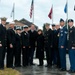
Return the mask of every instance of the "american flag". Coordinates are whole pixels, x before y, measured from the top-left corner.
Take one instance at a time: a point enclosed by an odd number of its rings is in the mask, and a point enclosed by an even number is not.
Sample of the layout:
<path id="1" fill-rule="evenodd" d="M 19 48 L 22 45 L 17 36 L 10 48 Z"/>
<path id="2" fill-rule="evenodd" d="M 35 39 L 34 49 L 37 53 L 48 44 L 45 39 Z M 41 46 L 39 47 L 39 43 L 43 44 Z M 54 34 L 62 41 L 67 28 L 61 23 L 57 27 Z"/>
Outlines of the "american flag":
<path id="1" fill-rule="evenodd" d="M 32 0 L 30 11 L 30 18 L 32 18 L 32 16 L 34 8 L 34 1 Z"/>

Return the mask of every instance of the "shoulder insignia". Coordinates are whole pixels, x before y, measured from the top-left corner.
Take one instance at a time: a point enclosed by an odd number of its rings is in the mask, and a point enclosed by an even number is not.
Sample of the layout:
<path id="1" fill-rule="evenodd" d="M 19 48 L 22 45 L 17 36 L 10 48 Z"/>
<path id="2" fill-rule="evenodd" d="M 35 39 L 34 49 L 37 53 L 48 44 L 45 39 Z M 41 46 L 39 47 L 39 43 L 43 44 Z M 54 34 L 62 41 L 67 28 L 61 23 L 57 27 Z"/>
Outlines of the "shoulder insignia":
<path id="1" fill-rule="evenodd" d="M 65 31 L 65 34 L 67 34 L 67 31 Z"/>

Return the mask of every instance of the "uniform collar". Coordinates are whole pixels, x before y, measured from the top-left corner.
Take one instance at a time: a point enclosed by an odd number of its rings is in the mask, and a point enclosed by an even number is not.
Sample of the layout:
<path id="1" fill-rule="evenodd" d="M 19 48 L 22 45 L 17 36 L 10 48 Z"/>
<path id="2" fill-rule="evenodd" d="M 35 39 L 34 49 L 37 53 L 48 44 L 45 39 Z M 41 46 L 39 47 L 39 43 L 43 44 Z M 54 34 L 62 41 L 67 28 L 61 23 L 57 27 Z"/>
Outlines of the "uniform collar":
<path id="1" fill-rule="evenodd" d="M 64 24 L 63 28 L 62 26 L 61 28 L 62 30 L 65 26 Z"/>
<path id="2" fill-rule="evenodd" d="M 2 26 L 5 27 L 5 25 Z"/>
<path id="3" fill-rule="evenodd" d="M 29 33 L 25 31 L 23 31 L 26 33 Z"/>
<path id="4" fill-rule="evenodd" d="M 22 34 L 18 33 L 16 33 L 20 36 Z"/>
<path id="5" fill-rule="evenodd" d="M 10 29 L 14 31 L 14 28 L 10 28 Z"/>
<path id="6" fill-rule="evenodd" d="M 70 29 L 74 27 L 75 26 L 71 26 Z"/>
<path id="7" fill-rule="evenodd" d="M 6 26 L 2 24 L 1 24 L 4 28 Z"/>
<path id="8" fill-rule="evenodd" d="M 36 30 L 31 30 L 31 32 L 34 32 Z"/>
<path id="9" fill-rule="evenodd" d="M 51 30 L 49 29 L 47 30 L 45 31 L 47 31 Z"/>

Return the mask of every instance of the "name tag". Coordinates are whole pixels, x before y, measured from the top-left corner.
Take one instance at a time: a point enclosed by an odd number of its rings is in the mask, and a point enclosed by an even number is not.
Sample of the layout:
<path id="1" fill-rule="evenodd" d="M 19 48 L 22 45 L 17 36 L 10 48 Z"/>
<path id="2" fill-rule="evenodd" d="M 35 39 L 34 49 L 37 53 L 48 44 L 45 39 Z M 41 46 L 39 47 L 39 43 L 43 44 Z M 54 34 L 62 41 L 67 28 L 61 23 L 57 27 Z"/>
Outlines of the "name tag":
<path id="1" fill-rule="evenodd" d="M 60 35 L 63 36 L 63 34 Z"/>
<path id="2" fill-rule="evenodd" d="M 69 32 L 72 33 L 72 30 Z"/>
<path id="3" fill-rule="evenodd" d="M 59 37 L 60 35 L 61 34 L 56 35 Z"/>
<path id="4" fill-rule="evenodd" d="M 65 31 L 65 34 L 67 34 L 67 31 Z"/>
<path id="5" fill-rule="evenodd" d="M 26 33 L 23 34 L 26 35 Z"/>
<path id="6" fill-rule="evenodd" d="M 63 32 L 62 30 L 61 32 Z"/>

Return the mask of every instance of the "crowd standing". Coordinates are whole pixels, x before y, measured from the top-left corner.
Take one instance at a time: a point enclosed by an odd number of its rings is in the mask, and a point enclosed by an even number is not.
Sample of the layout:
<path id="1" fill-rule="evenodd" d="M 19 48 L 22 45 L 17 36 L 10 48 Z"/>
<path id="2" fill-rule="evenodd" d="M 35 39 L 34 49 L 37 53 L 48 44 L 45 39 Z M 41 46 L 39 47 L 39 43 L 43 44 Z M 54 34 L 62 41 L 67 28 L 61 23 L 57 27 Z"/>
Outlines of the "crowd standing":
<path id="1" fill-rule="evenodd" d="M 35 53 L 35 57 L 39 59 L 39 65 L 37 66 L 44 66 L 45 52 L 46 53 L 46 57 L 47 65 L 45 65 L 45 67 L 52 68 L 50 67 L 54 66 L 60 70 L 61 71 L 65 71 L 67 70 L 66 65 L 66 52 L 68 51 L 70 63 L 70 70 L 67 72 L 71 72 L 74 73 L 75 71 L 75 32 L 74 21 L 73 19 L 69 19 L 68 22 L 68 29 L 66 25 L 65 26 L 65 21 L 62 19 L 60 19 L 59 25 L 52 24 L 51 26 L 51 28 L 49 23 L 46 23 L 45 26 L 46 31 L 44 33 L 43 30 L 39 29 L 38 30 L 36 29 L 34 23 L 33 25 L 32 23 L 30 28 L 26 25 L 23 26 L 23 31 L 22 31 L 20 26 L 16 27 L 16 30 L 14 30 L 15 22 L 10 22 L 9 25 L 10 25 L 9 29 L 6 29 L 6 19 L 5 17 L 1 18 L 0 31 L 0 70 L 3 70 L 4 68 L 4 60 L 6 55 L 6 66 L 7 68 L 24 67 L 35 65 L 33 62 L 34 56 Z M 22 59 L 21 57 L 22 55 Z"/>

